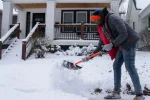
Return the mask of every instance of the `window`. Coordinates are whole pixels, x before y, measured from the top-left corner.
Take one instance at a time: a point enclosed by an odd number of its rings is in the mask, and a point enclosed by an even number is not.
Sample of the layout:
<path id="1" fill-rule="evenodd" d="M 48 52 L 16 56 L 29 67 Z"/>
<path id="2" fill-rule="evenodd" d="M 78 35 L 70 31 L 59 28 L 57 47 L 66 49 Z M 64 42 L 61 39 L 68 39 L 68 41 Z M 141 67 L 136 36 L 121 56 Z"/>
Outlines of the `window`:
<path id="1" fill-rule="evenodd" d="M 94 12 L 95 11 L 90 11 L 90 17 Z M 91 20 L 90 23 L 92 23 Z"/>
<path id="2" fill-rule="evenodd" d="M 90 32 L 97 32 L 97 28 L 95 27 L 91 27 L 90 30 Z M 94 12 L 95 11 L 90 11 L 90 17 Z M 91 24 L 95 24 L 93 23 L 90 21 Z"/>
<path id="3" fill-rule="evenodd" d="M 73 11 L 68 11 L 70 12 L 63 12 L 63 24 L 69 24 L 74 23 L 74 15 Z M 72 27 L 66 27 L 62 28 L 62 31 L 65 32 L 73 32 L 74 30 L 74 28 Z"/>
<path id="4" fill-rule="evenodd" d="M 81 23 L 82 22 L 87 23 L 87 11 L 80 11 L 82 12 L 79 11 L 77 12 L 76 13 L 76 23 Z"/>
<path id="5" fill-rule="evenodd" d="M 90 16 L 93 14 L 94 10 L 62 10 L 61 23 L 64 24 L 75 24 L 76 23 L 81 24 L 82 22 L 87 23 L 93 23 L 91 22 L 90 21 Z M 76 27 L 78 28 L 74 27 L 70 28 L 66 27 L 65 28 L 61 28 L 61 32 L 80 32 L 81 28 L 82 27 Z M 97 32 L 97 31 L 96 27 L 85 27 L 84 30 L 86 32 L 93 32 L 93 33 Z"/>
<path id="6" fill-rule="evenodd" d="M 63 12 L 63 22 L 64 24 L 69 23 L 73 23 L 75 21 L 73 20 L 74 18 L 73 12 Z"/>
<path id="7" fill-rule="evenodd" d="M 87 11 L 77 11 L 76 14 L 76 23 L 87 23 Z M 81 28 L 79 26 L 77 29 L 77 32 L 80 32 L 81 30 Z M 84 31 L 87 31 L 87 28 L 85 26 Z"/>

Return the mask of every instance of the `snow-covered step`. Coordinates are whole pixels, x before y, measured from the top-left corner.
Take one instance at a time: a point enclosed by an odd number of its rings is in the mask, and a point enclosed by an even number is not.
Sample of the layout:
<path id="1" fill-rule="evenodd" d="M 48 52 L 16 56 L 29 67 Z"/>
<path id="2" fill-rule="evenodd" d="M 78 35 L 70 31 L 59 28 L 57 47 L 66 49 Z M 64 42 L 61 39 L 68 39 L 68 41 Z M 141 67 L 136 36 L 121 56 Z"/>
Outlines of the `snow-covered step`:
<path id="1" fill-rule="evenodd" d="M 14 39 L 14 40 L 10 46 L 3 52 L 2 57 L 3 60 L 8 60 L 14 59 L 18 58 L 16 59 L 21 59 L 22 43 L 22 39 L 16 39 L 18 38 Z"/>
<path id="2" fill-rule="evenodd" d="M 15 38 L 10 41 L 12 41 L 10 45 L 9 45 L 7 49 L 3 50 L 2 56 L 4 56 L 8 53 L 9 53 L 12 48 L 13 50 L 13 48 L 18 41 L 18 38 Z"/>

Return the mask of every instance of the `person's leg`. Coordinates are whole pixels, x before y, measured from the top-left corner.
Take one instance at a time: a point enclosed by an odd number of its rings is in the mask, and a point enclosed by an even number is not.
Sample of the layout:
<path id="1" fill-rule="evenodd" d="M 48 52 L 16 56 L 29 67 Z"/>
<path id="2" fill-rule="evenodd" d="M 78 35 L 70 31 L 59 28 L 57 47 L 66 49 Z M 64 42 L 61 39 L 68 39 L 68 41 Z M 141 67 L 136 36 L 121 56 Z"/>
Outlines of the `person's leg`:
<path id="1" fill-rule="evenodd" d="M 113 64 L 114 76 L 114 89 L 112 93 L 105 96 L 104 98 L 107 99 L 120 99 L 121 98 L 120 94 L 121 82 L 121 67 L 123 63 L 123 55 L 121 50 L 119 49 L 115 58 L 115 60 Z"/>
<path id="2" fill-rule="evenodd" d="M 143 94 L 140 82 L 139 77 L 137 71 L 135 67 L 135 61 L 136 49 L 136 45 L 132 46 L 132 48 L 128 51 L 123 51 L 123 54 L 125 65 L 126 68 L 129 73 L 130 76 L 133 83 L 136 95 L 140 95 Z"/>
<path id="3" fill-rule="evenodd" d="M 121 85 L 121 67 L 124 61 L 123 59 L 123 55 L 121 49 L 118 50 L 120 51 L 118 51 L 116 56 L 115 59 L 114 63 L 113 63 L 114 77 L 114 90 L 120 91 Z"/>

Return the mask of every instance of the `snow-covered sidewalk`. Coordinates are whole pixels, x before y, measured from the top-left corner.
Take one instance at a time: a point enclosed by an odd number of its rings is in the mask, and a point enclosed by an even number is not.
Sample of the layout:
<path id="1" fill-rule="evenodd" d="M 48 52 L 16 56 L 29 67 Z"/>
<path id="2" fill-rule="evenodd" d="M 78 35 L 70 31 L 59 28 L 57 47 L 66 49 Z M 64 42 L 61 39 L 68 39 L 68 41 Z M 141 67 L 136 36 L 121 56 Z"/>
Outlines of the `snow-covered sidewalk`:
<path id="1" fill-rule="evenodd" d="M 89 98 L 94 98 L 94 100 L 104 100 L 103 98 L 106 94 L 105 90 L 109 90 L 113 88 L 113 76 L 112 63 L 113 63 L 110 59 L 108 55 L 104 55 L 101 57 L 96 57 L 91 60 L 88 62 L 80 64 L 80 65 L 84 67 L 80 70 L 75 71 L 64 68 L 61 65 L 63 60 L 76 61 L 80 60 L 83 56 L 67 56 L 52 54 L 48 54 L 45 59 L 33 59 L 32 57 L 25 61 L 16 59 L 15 58 L 10 61 L 2 60 L 0 62 L 0 100 L 89 100 Z M 137 67 L 141 82 L 143 88 L 146 84 L 150 89 L 150 72 L 149 74 L 150 68 L 150 52 L 137 52 L 136 61 L 136 67 Z M 123 65 L 122 67 L 122 90 L 125 90 L 126 86 L 126 82 L 132 85 L 130 78 Z M 122 94 L 122 100 L 132 100 L 134 96 Z M 99 94 L 93 94 L 93 93 L 96 88 L 99 88 L 103 91 Z M 146 97 L 146 99 L 144 100 L 150 100 L 150 97 Z"/>

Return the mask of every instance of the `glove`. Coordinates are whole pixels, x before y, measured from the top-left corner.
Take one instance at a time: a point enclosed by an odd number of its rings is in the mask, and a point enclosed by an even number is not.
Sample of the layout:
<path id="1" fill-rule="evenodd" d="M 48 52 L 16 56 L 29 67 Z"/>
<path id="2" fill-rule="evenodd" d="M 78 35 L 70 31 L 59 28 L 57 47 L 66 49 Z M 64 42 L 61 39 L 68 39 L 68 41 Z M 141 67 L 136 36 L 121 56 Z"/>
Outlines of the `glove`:
<path id="1" fill-rule="evenodd" d="M 88 61 L 87 57 L 83 58 L 82 59 L 83 62 L 87 62 Z"/>
<path id="2" fill-rule="evenodd" d="M 104 45 L 105 46 L 101 49 L 104 51 L 110 51 L 113 47 L 113 43 L 108 44 Z"/>
<path id="3" fill-rule="evenodd" d="M 89 59 L 86 58 L 88 57 L 86 57 L 81 59 L 83 60 L 81 61 L 86 62 L 92 59 L 93 58 L 95 57 L 93 57 Z M 91 54 L 89 55 L 87 56 L 89 56 L 93 55 Z"/>

